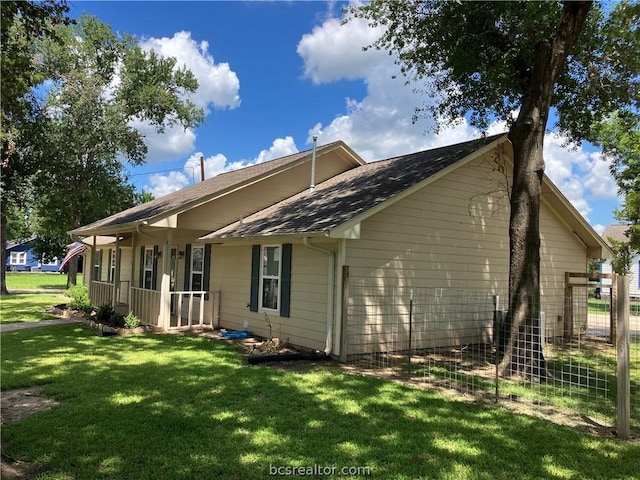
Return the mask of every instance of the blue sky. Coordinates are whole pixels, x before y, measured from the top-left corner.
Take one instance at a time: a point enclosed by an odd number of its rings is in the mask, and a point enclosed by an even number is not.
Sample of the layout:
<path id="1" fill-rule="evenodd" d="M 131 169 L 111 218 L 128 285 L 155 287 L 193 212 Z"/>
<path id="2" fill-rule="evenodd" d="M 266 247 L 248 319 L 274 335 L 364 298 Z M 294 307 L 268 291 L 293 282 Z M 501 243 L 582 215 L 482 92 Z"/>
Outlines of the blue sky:
<path id="1" fill-rule="evenodd" d="M 437 135 L 430 132 L 431 122 L 425 119 L 413 125 L 411 118 L 415 107 L 424 102 L 402 78 L 393 78 L 399 71 L 386 52 L 362 51 L 362 47 L 376 38 L 377 33 L 362 22 L 341 23 L 344 3 L 296 1 L 227 2 L 127 1 L 93 2 L 76 1 L 71 3 L 73 17 L 88 12 L 111 26 L 113 30 L 134 35 L 144 48 L 175 57 L 193 71 L 201 85 L 191 99 L 207 111 L 205 124 L 193 130 L 172 129 L 160 136 L 146 128 L 149 153 L 146 165 L 129 169 L 136 186 L 160 196 L 199 181 L 199 157 L 205 157 L 207 178 L 222 172 L 311 148 L 312 136 L 317 134 L 319 145 L 341 138 L 368 162 L 474 138 L 479 135 L 464 120 L 443 130 Z M 550 133 L 545 142 L 546 172 L 575 206 L 600 233 L 607 224 L 616 223 L 612 212 L 619 204 L 615 184 L 609 174 L 607 165 L 593 148 L 564 149 L 562 139 Z M 498 123 L 490 130 L 497 133 L 505 129 Z"/>

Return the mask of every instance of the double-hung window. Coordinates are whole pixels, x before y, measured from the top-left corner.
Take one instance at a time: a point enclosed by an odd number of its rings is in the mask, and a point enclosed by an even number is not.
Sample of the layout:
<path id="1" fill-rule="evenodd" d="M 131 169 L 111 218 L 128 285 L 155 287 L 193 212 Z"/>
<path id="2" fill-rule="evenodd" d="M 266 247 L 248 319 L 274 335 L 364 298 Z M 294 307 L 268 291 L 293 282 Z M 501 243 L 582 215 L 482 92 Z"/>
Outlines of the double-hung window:
<path id="1" fill-rule="evenodd" d="M 203 291 L 204 266 L 204 247 L 200 246 L 193 246 L 191 252 L 191 283 L 190 285 L 191 291 Z"/>
<path id="2" fill-rule="evenodd" d="M 109 250 L 110 252 L 110 262 L 109 273 L 109 277 L 108 279 L 109 283 L 113 283 L 115 278 L 116 260 L 116 251 L 114 250 Z"/>
<path id="3" fill-rule="evenodd" d="M 93 279 L 96 281 L 100 281 L 103 279 L 101 278 L 102 272 L 102 250 L 97 250 L 95 254 L 94 274 Z"/>
<path id="4" fill-rule="evenodd" d="M 144 253 L 143 288 L 148 289 L 153 289 L 154 262 L 154 248 L 145 248 Z"/>
<path id="5" fill-rule="evenodd" d="M 281 257 L 281 246 L 264 246 L 262 254 L 262 273 L 261 277 L 262 287 L 261 307 L 264 309 L 274 310 L 278 310 L 279 306 L 280 293 Z"/>
<path id="6" fill-rule="evenodd" d="M 280 245 L 253 245 L 251 252 L 251 282 L 249 310 L 257 313 L 260 309 L 273 312 L 282 317 L 290 317 L 291 291 L 291 274 L 292 244 L 284 244 Z"/>
<path id="7" fill-rule="evenodd" d="M 17 252 L 11 252 L 10 257 L 10 264 L 13 265 L 26 265 L 26 252 L 24 251 L 21 251 Z"/>

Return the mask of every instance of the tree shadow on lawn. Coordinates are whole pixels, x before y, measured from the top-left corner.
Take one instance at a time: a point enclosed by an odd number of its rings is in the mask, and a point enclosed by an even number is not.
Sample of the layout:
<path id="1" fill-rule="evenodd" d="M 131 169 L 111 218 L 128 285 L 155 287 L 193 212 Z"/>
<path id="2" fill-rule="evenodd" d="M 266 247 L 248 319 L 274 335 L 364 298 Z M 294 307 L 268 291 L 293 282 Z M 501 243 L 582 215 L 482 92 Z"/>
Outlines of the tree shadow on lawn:
<path id="1" fill-rule="evenodd" d="M 46 382 L 45 392 L 64 403 L 52 410 L 3 427 L 3 450 L 11 456 L 42 464 L 41 478 L 69 475 L 75 478 L 211 478 L 242 479 L 265 478 L 277 468 L 300 466 L 370 467 L 372 478 L 630 478 L 637 474 L 640 445 L 609 439 L 597 439 L 545 421 L 512 414 L 504 409 L 448 400 L 435 393 L 407 387 L 376 378 L 350 375 L 330 367 L 303 373 L 284 372 L 261 365 L 248 367 L 231 346 L 200 337 L 153 335 L 134 337 L 99 337 L 79 326 L 60 326 L 3 334 L 2 389 Z M 363 473 L 350 478 L 367 478 Z"/>

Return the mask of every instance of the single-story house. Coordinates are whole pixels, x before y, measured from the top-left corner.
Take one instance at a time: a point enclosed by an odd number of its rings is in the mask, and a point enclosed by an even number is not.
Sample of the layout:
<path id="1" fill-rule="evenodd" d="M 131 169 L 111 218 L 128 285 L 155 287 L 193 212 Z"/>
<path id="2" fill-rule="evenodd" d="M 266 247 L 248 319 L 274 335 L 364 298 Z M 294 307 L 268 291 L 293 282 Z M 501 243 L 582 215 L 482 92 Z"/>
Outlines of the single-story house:
<path id="1" fill-rule="evenodd" d="M 640 299 L 640 255 L 636 254 L 631 258 L 631 262 L 629 276 L 629 297 L 636 298 Z M 610 239 L 620 242 L 628 242 L 629 240 L 626 234 L 629 227 L 625 225 L 616 224 L 607 226 L 602 234 L 602 238 L 610 245 Z M 610 259 L 601 263 L 601 273 L 613 273 L 612 266 Z M 611 284 L 611 280 L 603 280 L 602 295 L 606 296 L 610 295 L 609 288 L 606 286 Z"/>
<path id="2" fill-rule="evenodd" d="M 297 345 L 343 357 L 349 354 L 342 339 L 346 321 L 342 296 L 344 267 L 348 267 L 350 286 L 437 288 L 506 292 L 508 275 L 509 183 L 513 151 L 506 135 L 499 135 L 368 163 L 341 141 L 224 174 L 72 231 L 78 237 L 109 238 L 109 243 L 88 242 L 92 268 L 85 272 L 93 304 L 117 303 L 159 328 L 187 328 L 198 325 L 250 331 L 262 336 L 274 335 Z M 566 272 L 586 272 L 588 260 L 611 255 L 606 244 L 548 178 L 544 176 L 541 211 L 541 285 L 547 318 L 559 319 L 545 326 L 548 335 L 562 334 L 563 298 Z"/>
<path id="3" fill-rule="evenodd" d="M 36 255 L 33 249 L 33 242 L 36 237 L 32 237 L 22 241 L 11 241 L 6 243 L 6 248 L 5 267 L 7 271 L 32 271 L 57 272 L 60 264 L 60 260 L 56 258 L 49 262 L 42 261 L 42 259 Z"/>

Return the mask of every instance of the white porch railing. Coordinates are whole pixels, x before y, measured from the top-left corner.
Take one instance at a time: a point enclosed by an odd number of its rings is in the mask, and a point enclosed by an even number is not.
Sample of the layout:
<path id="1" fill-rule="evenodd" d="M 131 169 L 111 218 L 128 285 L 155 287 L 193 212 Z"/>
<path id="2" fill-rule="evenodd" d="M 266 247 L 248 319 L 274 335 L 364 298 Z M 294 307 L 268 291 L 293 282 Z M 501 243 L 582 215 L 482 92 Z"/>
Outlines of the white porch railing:
<path id="1" fill-rule="evenodd" d="M 113 286 L 110 282 L 96 281 L 92 281 L 91 286 L 91 292 L 90 299 L 93 306 L 98 307 L 104 305 L 113 303 L 112 299 L 113 295 Z"/>
<path id="2" fill-rule="evenodd" d="M 90 299 L 93 306 L 99 307 L 106 304 L 113 304 L 112 297 L 113 299 L 113 283 L 102 281 L 92 281 L 92 290 Z M 125 280 L 120 282 L 120 287 L 118 293 L 118 299 L 117 303 L 123 305 L 128 305 L 129 289 L 129 280 Z"/>
<path id="3" fill-rule="evenodd" d="M 155 326 L 158 326 L 158 318 L 160 311 L 161 301 L 160 292 L 136 287 L 131 287 L 131 301 L 128 309 L 135 314 L 142 323 Z"/>
<path id="4" fill-rule="evenodd" d="M 220 301 L 220 292 L 194 291 L 179 291 L 177 292 L 171 292 L 171 315 L 170 328 L 187 328 L 208 326 L 215 327 L 218 321 Z M 209 295 L 208 301 L 212 303 L 213 309 L 211 316 L 205 315 L 205 308 L 207 295 Z"/>

